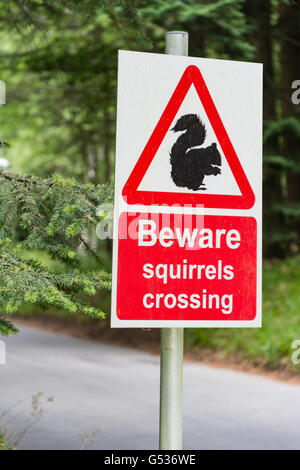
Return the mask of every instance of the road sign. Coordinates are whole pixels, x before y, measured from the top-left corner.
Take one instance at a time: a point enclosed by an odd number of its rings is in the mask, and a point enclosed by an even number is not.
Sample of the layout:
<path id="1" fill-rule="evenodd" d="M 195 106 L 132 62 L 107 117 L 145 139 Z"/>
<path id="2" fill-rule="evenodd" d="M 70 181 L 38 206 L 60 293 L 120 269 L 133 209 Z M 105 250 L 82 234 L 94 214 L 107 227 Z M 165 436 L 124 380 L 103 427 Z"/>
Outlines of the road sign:
<path id="1" fill-rule="evenodd" d="M 262 68 L 261 64 L 121 51 L 119 57 L 114 246 L 112 305 L 112 327 L 196 327 L 261 326 L 261 192 Z"/>
<path id="2" fill-rule="evenodd" d="M 185 70 L 174 92 L 126 183 L 122 193 L 128 204 L 172 204 L 177 203 L 181 205 L 185 203 L 190 204 L 203 204 L 208 208 L 219 208 L 248 209 L 252 207 L 255 200 L 253 192 L 213 101 L 199 68 L 191 64 Z M 214 133 L 241 192 L 239 195 L 209 193 L 202 191 L 194 191 L 199 189 L 199 180 L 195 181 L 195 188 L 184 185 L 189 189 L 195 189 L 192 193 L 181 192 L 142 190 L 137 189 L 144 177 L 163 140 L 170 129 L 183 101 L 193 84 L 195 89 Z M 185 130 L 186 149 L 203 143 L 208 138 L 201 139 L 201 121 L 197 114 L 188 113 L 181 116 L 175 125 L 180 126 L 180 120 L 186 119 L 186 123 L 179 131 Z M 214 155 L 219 158 L 219 150 L 213 151 L 208 145 L 207 158 L 202 149 L 198 150 L 199 156 L 202 160 L 201 153 L 209 162 Z M 210 176 L 214 168 L 218 171 L 217 165 L 208 169 L 205 175 Z M 194 145 L 190 145 L 190 139 L 200 139 Z M 195 160 L 198 155 L 192 155 L 190 160 Z M 180 161 L 178 170 L 183 173 Z M 205 127 L 205 134 L 208 132 Z M 196 168 L 191 167 L 195 172 Z M 183 187 L 182 183 L 179 187 Z M 176 183 L 173 177 L 173 182 Z"/>

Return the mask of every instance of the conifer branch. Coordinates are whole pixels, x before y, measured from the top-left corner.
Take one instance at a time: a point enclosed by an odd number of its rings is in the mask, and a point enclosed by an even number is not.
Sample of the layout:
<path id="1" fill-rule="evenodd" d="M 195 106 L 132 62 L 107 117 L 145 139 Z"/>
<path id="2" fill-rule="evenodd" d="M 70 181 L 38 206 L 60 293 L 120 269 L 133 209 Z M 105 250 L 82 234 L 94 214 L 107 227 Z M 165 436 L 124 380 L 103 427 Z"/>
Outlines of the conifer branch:
<path id="1" fill-rule="evenodd" d="M 84 234 L 89 230 L 95 230 L 98 222 L 97 210 L 100 204 L 112 202 L 113 193 L 110 185 L 80 185 L 73 179 L 64 179 L 59 174 L 44 180 L 35 177 L 11 174 L 0 170 L 0 312 L 0 333 L 6 335 L 17 331 L 7 317 L 17 311 L 25 304 L 40 307 L 53 307 L 73 313 L 83 313 L 94 318 L 105 318 L 105 313 L 91 306 L 83 299 L 88 295 L 94 296 L 99 290 L 110 289 L 110 274 L 103 269 L 100 257 Z M 63 266 L 60 272 L 53 271 L 47 266 L 43 266 L 33 258 L 28 259 L 28 255 L 33 249 L 48 254 Z M 80 247 L 84 246 L 86 252 L 97 260 L 98 269 L 83 273 L 80 269 Z"/>

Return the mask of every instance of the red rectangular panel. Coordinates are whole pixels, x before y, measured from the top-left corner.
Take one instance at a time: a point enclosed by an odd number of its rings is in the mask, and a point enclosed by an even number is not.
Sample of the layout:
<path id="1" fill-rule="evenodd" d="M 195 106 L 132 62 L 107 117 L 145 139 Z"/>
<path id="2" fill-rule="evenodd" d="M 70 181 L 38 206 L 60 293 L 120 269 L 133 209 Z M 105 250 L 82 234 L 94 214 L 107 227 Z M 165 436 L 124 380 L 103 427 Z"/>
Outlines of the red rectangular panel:
<path id="1" fill-rule="evenodd" d="M 120 215 L 119 224 L 117 294 L 117 317 L 122 320 L 157 320 L 252 321 L 256 316 L 257 260 L 257 231 L 256 220 L 251 217 L 206 215 L 206 216 L 143 213 L 133 214 L 125 212 Z"/>

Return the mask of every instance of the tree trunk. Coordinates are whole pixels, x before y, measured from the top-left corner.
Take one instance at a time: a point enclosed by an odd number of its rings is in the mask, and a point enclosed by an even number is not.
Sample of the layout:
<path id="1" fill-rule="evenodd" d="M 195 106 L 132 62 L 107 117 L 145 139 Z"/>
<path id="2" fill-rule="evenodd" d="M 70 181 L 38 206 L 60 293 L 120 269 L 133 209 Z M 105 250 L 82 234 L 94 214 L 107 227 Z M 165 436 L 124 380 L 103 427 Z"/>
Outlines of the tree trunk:
<path id="1" fill-rule="evenodd" d="M 278 117 L 277 95 L 276 82 L 279 82 L 275 72 L 274 61 L 274 45 L 275 41 L 272 23 L 272 14 L 273 12 L 271 0 L 246 0 L 244 4 L 244 10 L 249 24 L 252 28 L 249 37 L 249 42 L 252 42 L 256 48 L 256 55 L 255 60 L 263 63 L 263 112 L 265 121 L 277 121 Z M 274 255 L 274 251 L 278 249 L 272 241 L 272 239 L 278 239 L 284 225 L 283 216 L 274 210 L 275 205 L 282 204 L 283 198 L 283 191 L 281 177 L 281 169 L 273 164 L 269 163 L 264 165 L 263 183 L 264 203 L 264 256 Z M 264 144 L 263 155 L 278 155 L 280 145 L 278 136 L 274 136 Z"/>
<path id="2" fill-rule="evenodd" d="M 106 104 L 106 106 L 104 106 L 103 115 L 106 131 L 104 137 L 103 147 L 104 157 L 104 166 L 105 182 L 107 183 L 111 182 L 111 164 L 110 160 L 111 142 L 111 123 L 109 111 Z"/>
<path id="3" fill-rule="evenodd" d="M 292 91 L 292 82 L 300 77 L 300 6 L 299 1 L 295 0 L 292 4 L 280 3 L 280 17 L 279 24 L 280 38 L 282 39 L 280 56 L 281 74 L 281 87 L 283 99 L 282 102 L 282 117 L 287 118 L 292 117 L 299 120 L 300 114 L 299 106 L 295 105 L 291 99 Z M 283 136 L 283 149 L 284 155 L 287 159 L 292 160 L 296 163 L 300 164 L 300 141 L 293 132 L 286 130 Z M 300 203 L 300 174 L 291 170 L 287 175 L 287 193 L 288 201 L 294 203 Z"/>

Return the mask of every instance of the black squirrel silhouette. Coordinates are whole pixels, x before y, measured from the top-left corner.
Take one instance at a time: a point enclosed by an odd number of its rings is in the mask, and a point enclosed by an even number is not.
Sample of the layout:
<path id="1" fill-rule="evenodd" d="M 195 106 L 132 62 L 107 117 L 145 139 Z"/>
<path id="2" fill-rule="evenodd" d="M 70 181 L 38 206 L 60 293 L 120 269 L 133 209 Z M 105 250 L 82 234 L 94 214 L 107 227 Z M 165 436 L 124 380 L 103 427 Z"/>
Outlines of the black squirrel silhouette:
<path id="1" fill-rule="evenodd" d="M 194 114 L 186 114 L 179 118 L 171 131 L 175 132 L 186 131 L 180 136 L 172 147 L 170 154 L 171 172 L 171 177 L 176 186 L 183 187 L 194 190 L 206 190 L 203 180 L 206 175 L 217 175 L 221 173 L 221 156 L 217 148 L 216 143 L 212 143 L 209 147 L 203 148 L 196 148 L 204 143 L 206 136 L 206 130 L 198 115 Z"/>

